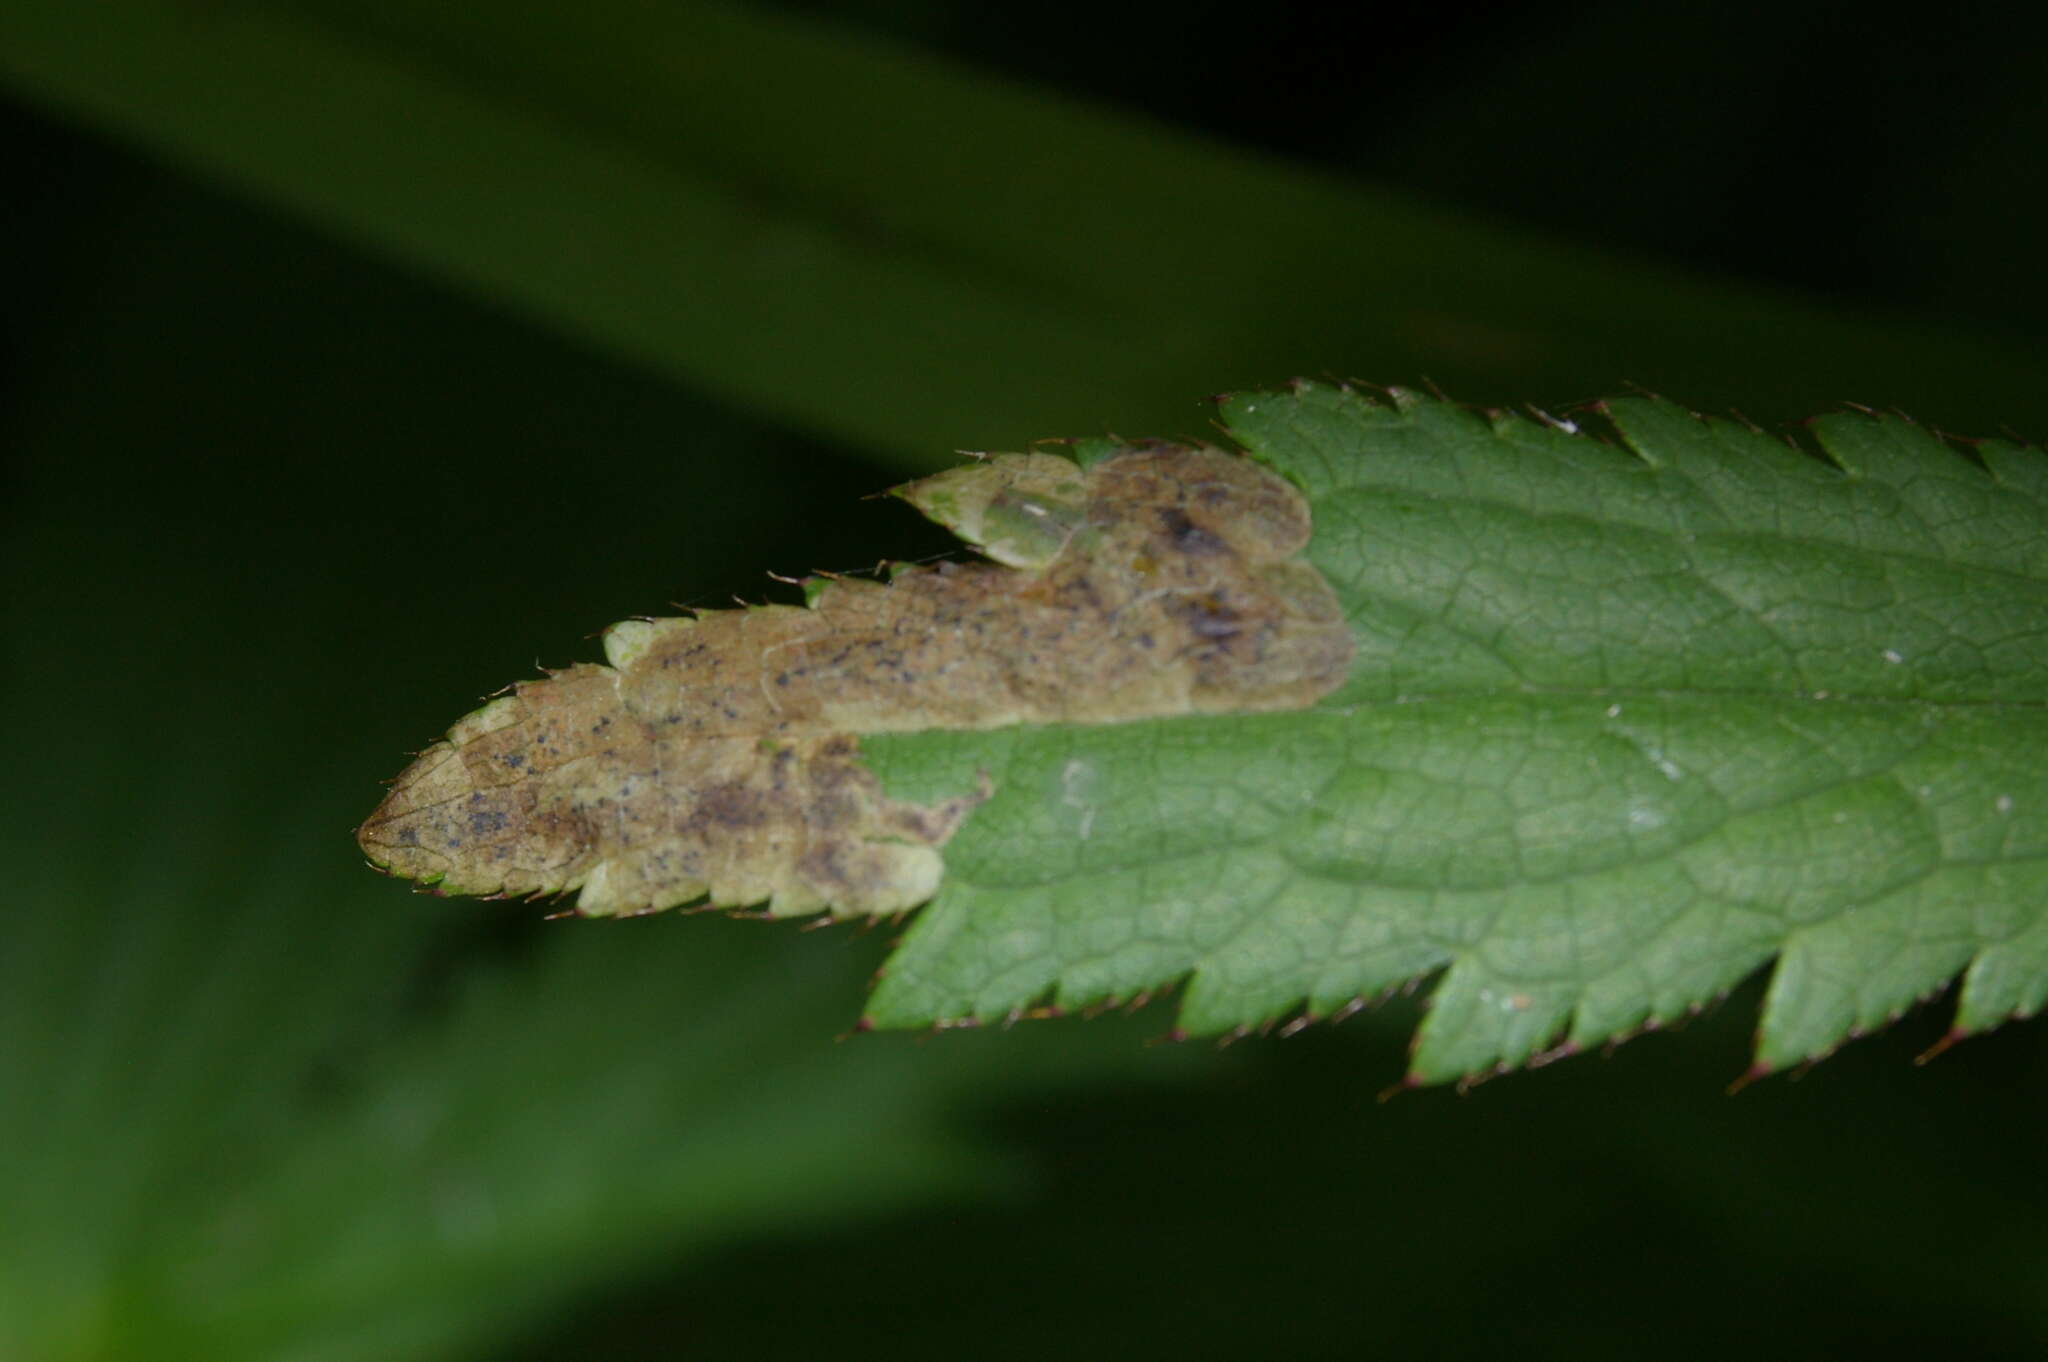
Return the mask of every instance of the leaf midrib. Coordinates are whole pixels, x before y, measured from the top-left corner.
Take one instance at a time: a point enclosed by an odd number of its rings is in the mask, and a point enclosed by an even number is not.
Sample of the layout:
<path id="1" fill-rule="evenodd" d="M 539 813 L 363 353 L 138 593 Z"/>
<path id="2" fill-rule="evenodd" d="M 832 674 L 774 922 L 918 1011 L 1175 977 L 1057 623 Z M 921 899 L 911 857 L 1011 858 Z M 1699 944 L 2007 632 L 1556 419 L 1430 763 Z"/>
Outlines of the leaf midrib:
<path id="1" fill-rule="evenodd" d="M 1494 884 L 1471 886 L 1424 886 L 1368 877 L 1348 878 L 1329 875 L 1274 847 L 1287 836 L 1284 827 L 1194 849 L 1137 855 L 1038 878 L 975 875 L 949 865 L 948 880 L 964 887 L 990 891 L 1039 889 L 1078 879 L 1137 872 L 1213 854 L 1262 849 L 1276 851 L 1294 872 L 1323 882 L 1355 887 L 1377 883 L 1396 890 L 1454 894 L 1500 892 L 1514 886 L 1556 884 L 1631 865 L 1648 864 L 1676 857 L 1716 836 L 1730 819 L 1789 808 L 1840 783 L 1887 777 L 1897 780 L 1897 768 L 1925 751 L 1934 734 L 1923 726 L 1913 740 L 1876 767 L 1805 784 L 1769 799 L 1738 807 L 1723 800 L 1724 815 L 1701 830 L 1644 855 L 1620 857 L 1594 868 L 1516 874 Z M 2048 852 L 1985 857 L 1941 855 L 1935 866 L 1900 879 L 1902 885 L 1935 869 L 1975 865 L 2003 865 L 2048 859 Z M 1364 711 L 1385 710 L 1421 702 L 1387 701 L 1308 710 L 1304 714 L 1343 718 Z M 1689 698 L 1683 692 L 1617 691 L 1600 694 L 1601 699 Z M 1882 698 L 1867 703 L 1911 705 L 1921 709 L 1958 708 L 1973 712 L 1982 707 Z M 1439 702 L 1497 699 L 1505 692 L 1453 694 L 1439 698 Z M 1632 733 L 1616 733 L 1647 762 L 1655 760 Z M 1923 796 L 1901 779 L 1900 789 L 1916 807 L 1924 807 Z M 1373 764 L 1348 759 L 1341 764 L 1348 770 Z M 1320 792 L 1303 806 L 1310 810 L 1322 803 Z M 1795 736 L 1817 744 L 1815 736 L 1795 729 Z M 994 780 L 999 794 L 1007 782 L 998 775 Z M 1240 792 L 1259 803 L 1254 790 Z M 1787 922 L 1788 932 L 1805 924 Z M 1776 693 L 1758 692 L 1759 697 L 1769 699 Z M 2026 708 L 2048 708 L 2031 701 Z M 1140 722 L 1174 723 L 1172 719 Z M 1834 703 L 1803 699 L 1802 703 Z"/>

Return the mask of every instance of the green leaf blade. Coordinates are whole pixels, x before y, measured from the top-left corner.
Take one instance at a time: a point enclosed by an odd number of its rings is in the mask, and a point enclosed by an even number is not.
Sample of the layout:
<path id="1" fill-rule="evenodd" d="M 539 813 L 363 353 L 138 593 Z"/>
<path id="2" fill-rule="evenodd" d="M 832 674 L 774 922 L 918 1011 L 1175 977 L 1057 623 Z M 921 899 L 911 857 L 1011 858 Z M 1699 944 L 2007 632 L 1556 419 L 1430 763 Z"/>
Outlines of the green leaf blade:
<path id="1" fill-rule="evenodd" d="M 1142 999 L 1186 979 L 1178 1029 L 1212 1035 L 1336 1015 L 1441 970 L 1416 1046 L 1411 1078 L 1429 1083 L 1493 1072 L 1682 1019 L 1777 957 L 1759 1033 L 1758 1065 L 1769 1070 L 1818 1056 L 1965 976 L 1955 1026 L 1974 1031 L 2042 1005 L 2048 793 L 2038 754 L 2048 752 L 2048 587 L 2042 580 L 2038 451 L 1994 446 L 1979 463 L 1904 421 L 1845 415 L 1814 423 L 1828 462 L 1761 432 L 1636 398 L 1603 409 L 1629 445 L 1602 444 L 1564 424 L 1479 415 L 1403 393 L 1376 404 L 1344 389 L 1306 386 L 1224 403 L 1232 434 L 1310 494 L 1317 527 L 1308 555 L 1338 589 L 1360 647 L 1350 681 L 1309 713 L 1170 720 L 1105 728 L 890 736 L 870 748 L 891 789 L 991 773 L 998 793 L 947 849 L 948 880 L 885 969 L 868 1014 L 876 1026 L 993 1019 Z"/>

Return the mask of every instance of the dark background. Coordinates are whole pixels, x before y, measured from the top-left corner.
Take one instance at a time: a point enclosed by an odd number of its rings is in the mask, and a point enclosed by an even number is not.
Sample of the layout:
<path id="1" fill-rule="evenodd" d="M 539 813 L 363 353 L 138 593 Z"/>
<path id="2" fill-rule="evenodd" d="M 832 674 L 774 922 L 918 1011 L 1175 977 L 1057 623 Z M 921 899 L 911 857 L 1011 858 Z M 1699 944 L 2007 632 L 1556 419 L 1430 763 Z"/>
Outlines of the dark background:
<path id="1" fill-rule="evenodd" d="M 770 66 L 695 74 L 762 95 L 700 148 L 597 103 L 609 67 L 586 47 L 583 87 L 555 75 L 529 9 L 507 9 L 503 50 L 341 0 L 303 6 L 327 33 L 490 88 L 503 106 L 702 167 L 772 226 L 787 212 L 898 263 L 970 282 L 965 338 L 916 339 L 954 295 L 849 291 L 900 308 L 849 318 L 832 292 L 707 300 L 647 261 L 645 298 L 524 290 L 517 221 L 485 216 L 426 241 L 367 184 L 403 146 L 345 136 L 288 184 L 232 150 L 295 135 L 254 108 L 195 130 L 125 100 L 144 70 L 111 13 L 103 96 L 87 40 L 62 72 L 31 20 L 1 21 L 0 408 L 8 882 L 0 966 L 0 1358 L 733 1356 L 1232 1357 L 1344 1349 L 1573 1357 L 1870 1351 L 2037 1357 L 2048 1340 L 2038 1028 L 2022 1024 L 1915 1066 L 1945 1027 L 1940 1000 L 1808 1072 L 1724 1093 L 1744 1068 L 1757 984 L 1672 1035 L 1459 1092 L 1382 1093 L 1398 1080 L 1415 1000 L 1282 1042 L 1152 1047 L 1169 1013 L 968 1036 L 839 1038 L 889 934 L 690 919 L 548 924 L 536 907 L 416 899 L 361 868 L 347 833 L 405 756 L 497 685 L 595 652 L 589 635 L 615 617 L 779 592 L 763 575 L 938 552 L 944 539 L 867 493 L 970 448 L 1060 433 L 1201 434 L 1206 392 L 1312 372 L 1447 385 L 1454 396 L 1561 404 L 1637 382 L 1779 420 L 1847 398 L 1904 405 L 1963 433 L 2048 430 L 2041 374 L 2048 18 L 1809 3 L 1313 13 L 1308 5 L 797 3 L 722 11 L 762 25 Z M 877 199 L 809 176 L 804 140 L 863 126 L 860 87 L 817 84 L 777 149 L 744 133 L 811 52 L 885 65 L 908 120 L 865 175 Z M 929 102 L 927 74 L 1010 102 L 1030 144 L 1077 167 L 1070 201 L 1013 196 L 1030 164 L 950 161 L 997 117 L 981 105 Z M 1371 315 L 1372 270 L 1462 319 L 1433 331 Z M 1217 160 L 1167 194 L 1082 174 L 1183 166 L 1192 148 Z M 943 214 L 980 201 L 1037 213 L 961 234 Z M 1087 386 L 1105 335 L 1139 358 L 1108 387 Z M 233 6 L 141 6 L 175 24 L 221 23 Z M 632 205 L 577 202 L 598 236 Z M 699 242 L 685 263 L 704 280 L 726 266 Z M 369 83 L 336 106 L 380 108 Z"/>

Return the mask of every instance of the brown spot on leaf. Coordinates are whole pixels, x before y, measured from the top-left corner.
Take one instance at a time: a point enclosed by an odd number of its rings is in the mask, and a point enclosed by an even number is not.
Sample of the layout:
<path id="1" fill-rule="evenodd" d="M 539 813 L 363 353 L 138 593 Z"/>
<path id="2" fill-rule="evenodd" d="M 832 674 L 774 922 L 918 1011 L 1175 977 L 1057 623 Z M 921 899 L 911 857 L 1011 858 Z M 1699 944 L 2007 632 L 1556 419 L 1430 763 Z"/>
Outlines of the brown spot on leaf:
<path id="1" fill-rule="evenodd" d="M 773 913 L 890 914 L 927 900 L 942 876 L 940 849 L 990 791 L 984 786 L 928 806 L 890 800 L 860 761 L 859 734 L 1036 723 L 1104 723 L 1170 715 L 1303 708 L 1336 687 L 1349 667 L 1353 644 L 1329 585 L 1296 556 L 1310 536 L 1308 505 L 1291 485 L 1249 460 L 1210 449 L 1152 444 L 1109 457 L 1087 471 L 1052 455 L 1003 456 L 908 485 L 898 493 L 997 560 L 902 570 L 887 584 L 837 579 L 816 582 L 810 608 L 777 606 L 617 624 L 604 636 L 609 665 L 581 664 L 517 687 L 462 720 L 405 771 L 358 837 L 377 865 L 454 893 L 580 892 L 578 910 L 588 916 L 653 911 L 705 898 L 721 907 L 767 903 Z"/>

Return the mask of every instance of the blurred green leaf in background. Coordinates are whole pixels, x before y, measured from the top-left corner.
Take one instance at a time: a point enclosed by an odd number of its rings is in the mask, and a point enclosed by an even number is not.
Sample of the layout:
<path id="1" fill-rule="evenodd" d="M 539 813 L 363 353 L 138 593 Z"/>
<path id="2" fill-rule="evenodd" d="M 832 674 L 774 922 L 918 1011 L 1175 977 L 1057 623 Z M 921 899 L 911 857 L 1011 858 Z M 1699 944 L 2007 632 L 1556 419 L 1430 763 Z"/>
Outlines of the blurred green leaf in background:
<path id="1" fill-rule="evenodd" d="M 1753 3 L 1690 22 L 1613 4 L 1543 5 L 1500 19 L 1202 6 L 717 5 L 15 0 L 0 12 L 7 285 L 0 313 L 6 913 L 0 948 L 0 1357 L 287 1359 L 842 1354 L 1043 1356 L 1081 1336 L 1128 1357 L 1245 1356 L 1292 1343 L 1587 1357 L 1724 1353 L 1771 1313 L 1773 1345 L 2036 1355 L 2048 1337 L 2037 1151 L 2042 1040 L 2022 1026 L 1913 1069 L 1940 1020 L 1852 1049 L 1806 1078 L 1720 1096 L 1745 1063 L 1747 998 L 1669 1040 L 1479 1090 L 1373 1101 L 1401 1070 L 1405 1005 L 1281 1044 L 1144 1047 L 1166 1019 L 840 1042 L 888 933 L 777 931 L 702 920 L 548 925 L 535 908 L 417 899 L 361 869 L 347 835 L 390 772 L 465 703 L 618 616 L 762 593 L 764 572 L 853 567 L 943 546 L 872 492 L 906 470 L 1051 434 L 1203 435 L 1202 393 L 1321 373 L 1440 382 L 1457 398 L 1559 405 L 1635 382 L 1772 421 L 1860 398 L 1970 433 L 2048 433 L 2038 247 L 2048 95 L 2033 68 L 2048 21 Z"/>

